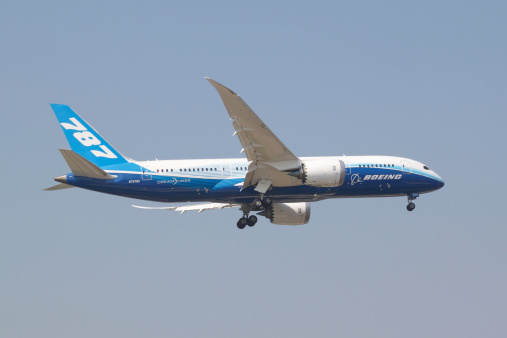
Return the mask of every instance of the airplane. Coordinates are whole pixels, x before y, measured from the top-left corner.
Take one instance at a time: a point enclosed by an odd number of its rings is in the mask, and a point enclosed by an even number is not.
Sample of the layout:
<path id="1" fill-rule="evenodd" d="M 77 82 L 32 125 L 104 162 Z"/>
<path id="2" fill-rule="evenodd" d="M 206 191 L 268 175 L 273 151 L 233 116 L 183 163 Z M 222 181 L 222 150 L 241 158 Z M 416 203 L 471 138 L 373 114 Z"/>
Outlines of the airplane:
<path id="1" fill-rule="evenodd" d="M 434 191 L 444 187 L 444 181 L 438 174 L 422 163 L 411 159 L 391 156 L 350 156 L 298 157 L 281 141 L 235 92 L 211 79 L 206 78 L 216 89 L 224 104 L 234 127 L 234 136 L 238 136 L 245 158 L 168 160 L 137 161 L 124 156 L 108 143 L 98 132 L 67 105 L 50 104 L 72 149 L 59 149 L 72 173 L 56 177 L 58 184 L 44 190 L 58 190 L 75 187 L 115 195 L 156 202 L 206 202 L 180 206 L 158 207 L 133 206 L 137 208 L 171 210 L 182 212 L 230 208 L 239 208 L 243 216 L 236 222 L 239 229 L 256 225 L 259 216 L 267 217 L 273 224 L 288 225 L 308 224 L 310 217 L 310 203 L 332 198 L 407 196 L 407 211 L 413 211 L 415 207 L 414 201 L 420 194 Z"/>

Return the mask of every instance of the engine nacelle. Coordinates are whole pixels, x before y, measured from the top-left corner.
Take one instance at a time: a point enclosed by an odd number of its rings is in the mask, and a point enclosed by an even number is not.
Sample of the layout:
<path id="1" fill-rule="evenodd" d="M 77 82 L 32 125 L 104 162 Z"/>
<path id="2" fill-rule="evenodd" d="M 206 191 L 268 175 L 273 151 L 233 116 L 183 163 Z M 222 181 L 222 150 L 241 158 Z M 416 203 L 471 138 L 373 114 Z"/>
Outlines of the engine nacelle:
<path id="1" fill-rule="evenodd" d="M 269 207 L 265 213 L 261 213 L 272 221 L 270 222 L 274 224 L 287 225 L 297 225 L 308 224 L 310 217 L 310 202 L 299 202 L 297 203 L 274 203 Z"/>
<path id="2" fill-rule="evenodd" d="M 345 177 L 345 166 L 344 162 L 338 159 L 316 159 L 305 162 L 299 170 L 289 175 L 295 176 L 302 180 L 305 185 L 320 187 L 335 187 L 340 186 L 344 183 Z"/>

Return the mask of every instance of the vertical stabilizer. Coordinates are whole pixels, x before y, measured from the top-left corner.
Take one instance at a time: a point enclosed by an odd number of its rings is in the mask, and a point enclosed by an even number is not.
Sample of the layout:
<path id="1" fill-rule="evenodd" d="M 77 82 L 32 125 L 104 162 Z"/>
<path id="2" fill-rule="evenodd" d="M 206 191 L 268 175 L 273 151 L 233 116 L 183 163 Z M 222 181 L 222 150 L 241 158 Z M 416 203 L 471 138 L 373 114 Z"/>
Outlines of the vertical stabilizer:
<path id="1" fill-rule="evenodd" d="M 50 104 L 54 111 L 68 141 L 72 150 L 92 163 L 100 167 L 128 162 L 128 160 L 115 149 L 90 125 L 66 105 L 56 104 Z"/>

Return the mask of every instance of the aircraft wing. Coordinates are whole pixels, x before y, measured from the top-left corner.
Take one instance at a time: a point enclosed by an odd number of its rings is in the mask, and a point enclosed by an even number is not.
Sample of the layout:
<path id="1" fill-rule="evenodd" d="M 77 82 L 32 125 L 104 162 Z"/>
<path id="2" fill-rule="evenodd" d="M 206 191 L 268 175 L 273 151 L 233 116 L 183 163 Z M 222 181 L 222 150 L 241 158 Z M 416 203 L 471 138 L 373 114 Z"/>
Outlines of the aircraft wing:
<path id="1" fill-rule="evenodd" d="M 197 211 L 200 213 L 205 210 L 220 209 L 236 207 L 242 206 L 238 204 L 222 203 L 206 203 L 204 204 L 192 204 L 184 206 L 166 207 L 147 207 L 132 205 L 133 207 L 142 209 L 157 210 L 165 210 L 178 211 L 182 214 L 187 211 Z"/>
<path id="2" fill-rule="evenodd" d="M 263 179 L 261 186 L 258 191 L 264 193 L 271 185 L 276 186 L 291 186 L 301 184 L 301 181 L 294 177 L 288 175 L 288 173 L 298 170 L 301 166 L 301 162 L 266 125 L 250 108 L 238 95 L 228 88 L 209 78 L 205 78 L 216 88 L 228 112 L 235 130 L 234 135 L 238 136 L 242 146 L 241 152 L 244 152 L 251 163 L 246 176 L 243 188 L 257 184 Z"/>

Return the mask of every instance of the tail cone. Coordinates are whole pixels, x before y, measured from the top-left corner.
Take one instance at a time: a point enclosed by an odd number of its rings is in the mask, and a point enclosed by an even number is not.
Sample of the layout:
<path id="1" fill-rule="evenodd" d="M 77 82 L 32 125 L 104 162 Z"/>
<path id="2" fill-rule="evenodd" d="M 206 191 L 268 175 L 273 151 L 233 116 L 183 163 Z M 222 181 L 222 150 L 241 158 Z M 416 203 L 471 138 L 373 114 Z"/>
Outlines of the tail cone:
<path id="1" fill-rule="evenodd" d="M 67 175 L 61 175 L 63 176 L 55 177 L 54 180 L 61 183 L 67 183 Z"/>

